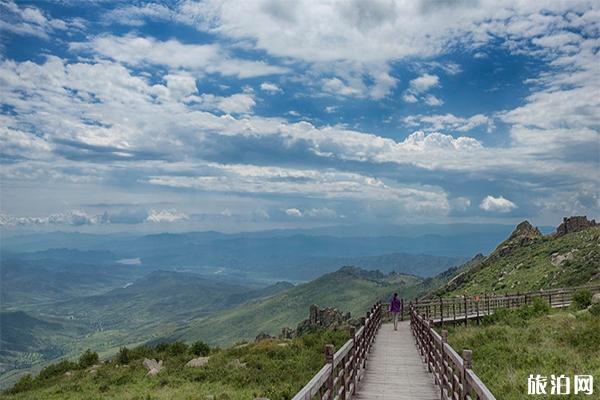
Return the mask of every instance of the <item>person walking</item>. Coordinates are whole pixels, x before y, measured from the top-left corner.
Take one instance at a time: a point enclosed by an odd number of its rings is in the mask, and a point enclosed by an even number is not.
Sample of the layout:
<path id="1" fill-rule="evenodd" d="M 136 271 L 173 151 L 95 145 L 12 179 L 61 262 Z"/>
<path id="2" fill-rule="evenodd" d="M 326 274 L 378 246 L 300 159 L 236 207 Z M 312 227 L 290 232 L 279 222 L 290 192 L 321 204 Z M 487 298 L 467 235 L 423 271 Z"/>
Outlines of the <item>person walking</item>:
<path id="1" fill-rule="evenodd" d="M 394 330 L 397 330 L 398 320 L 398 315 L 401 311 L 402 305 L 401 301 L 398 297 L 398 293 L 394 293 L 393 297 L 390 302 L 389 309 L 389 310 L 392 314 L 393 318 Z"/>

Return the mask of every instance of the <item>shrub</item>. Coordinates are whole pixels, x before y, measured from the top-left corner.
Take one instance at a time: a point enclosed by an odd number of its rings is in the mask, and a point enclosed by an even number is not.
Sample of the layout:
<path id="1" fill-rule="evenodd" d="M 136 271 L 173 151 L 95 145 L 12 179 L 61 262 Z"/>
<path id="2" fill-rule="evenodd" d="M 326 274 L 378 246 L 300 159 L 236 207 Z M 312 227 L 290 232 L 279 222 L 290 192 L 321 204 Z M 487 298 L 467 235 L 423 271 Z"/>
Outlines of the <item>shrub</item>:
<path id="1" fill-rule="evenodd" d="M 20 378 L 20 380 L 10 389 L 6 392 L 12 394 L 21 392 L 29 390 L 33 388 L 34 381 L 31 375 L 27 374 Z"/>
<path id="2" fill-rule="evenodd" d="M 574 293 L 572 300 L 572 305 L 575 309 L 580 310 L 587 308 L 591 303 L 592 299 L 592 295 L 590 291 L 586 289 L 580 289 Z"/>
<path id="3" fill-rule="evenodd" d="M 64 360 L 58 363 L 49 365 L 41 370 L 39 374 L 39 379 L 47 379 L 56 376 L 61 375 L 68 371 L 78 369 L 78 365 L 76 363 L 66 360 Z"/>
<path id="4" fill-rule="evenodd" d="M 119 364 L 128 364 L 131 360 L 131 354 L 132 352 L 126 347 L 121 347 L 118 354 L 116 359 Z"/>
<path id="5" fill-rule="evenodd" d="M 83 369 L 89 367 L 98 363 L 99 361 L 99 357 L 97 353 L 92 351 L 88 349 L 80 356 L 79 361 L 79 367 Z"/>
<path id="6" fill-rule="evenodd" d="M 544 299 L 540 297 L 536 297 L 533 301 L 533 314 L 536 316 L 546 315 L 550 312 L 551 308 L 549 302 Z"/>
<path id="7" fill-rule="evenodd" d="M 160 343 L 156 346 L 156 351 L 163 353 L 166 353 L 172 356 L 175 356 L 183 354 L 188 351 L 188 346 L 184 343 L 180 341 L 170 343 L 166 342 Z"/>
<path id="8" fill-rule="evenodd" d="M 210 352 L 210 348 L 205 342 L 201 341 L 196 341 L 191 345 L 190 350 L 191 353 L 197 356 L 207 356 Z"/>
<path id="9" fill-rule="evenodd" d="M 589 312 L 595 317 L 600 317 L 600 303 L 596 303 L 590 306 L 592 307 L 589 308 Z"/>

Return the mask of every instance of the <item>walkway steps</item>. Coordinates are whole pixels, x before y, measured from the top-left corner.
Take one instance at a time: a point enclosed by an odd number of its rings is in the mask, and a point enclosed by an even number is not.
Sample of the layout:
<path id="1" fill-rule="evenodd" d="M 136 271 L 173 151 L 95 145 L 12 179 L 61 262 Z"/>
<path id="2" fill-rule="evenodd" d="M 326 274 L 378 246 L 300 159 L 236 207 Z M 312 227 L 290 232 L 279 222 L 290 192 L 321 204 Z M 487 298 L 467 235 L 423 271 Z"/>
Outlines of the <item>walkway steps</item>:
<path id="1" fill-rule="evenodd" d="M 398 323 L 398 331 L 394 331 L 393 324 L 387 323 L 381 326 L 368 358 L 365 376 L 359 385 L 358 391 L 352 399 L 360 400 L 440 400 L 439 390 L 434 385 L 432 375 L 428 373 L 426 366 L 421 359 L 415 345 L 408 321 Z"/>

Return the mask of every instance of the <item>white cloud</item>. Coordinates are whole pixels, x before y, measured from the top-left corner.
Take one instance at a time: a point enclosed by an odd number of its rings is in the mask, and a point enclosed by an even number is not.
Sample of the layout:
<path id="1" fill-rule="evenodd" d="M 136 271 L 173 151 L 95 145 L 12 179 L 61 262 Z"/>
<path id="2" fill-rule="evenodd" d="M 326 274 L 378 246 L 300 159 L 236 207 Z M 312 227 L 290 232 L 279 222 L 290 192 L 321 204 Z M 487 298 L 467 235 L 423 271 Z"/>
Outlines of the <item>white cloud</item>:
<path id="1" fill-rule="evenodd" d="M 275 84 L 267 82 L 263 82 L 262 84 L 261 82 L 260 89 L 262 90 L 271 93 L 280 93 L 284 91 L 280 88 L 280 87 Z"/>
<path id="2" fill-rule="evenodd" d="M 439 86 L 439 77 L 435 75 L 429 74 L 424 74 L 410 81 L 409 86 L 411 90 L 415 93 L 422 93 L 427 91 L 432 88 Z"/>
<path id="3" fill-rule="evenodd" d="M 443 104 L 444 101 L 433 95 L 425 93 L 431 89 L 439 86 L 439 76 L 426 73 L 410 81 L 408 89 L 403 93 L 403 100 L 408 103 L 415 103 L 419 101 L 419 99 L 423 100 L 427 105 L 434 106 L 439 106 Z"/>
<path id="4" fill-rule="evenodd" d="M 324 110 L 327 113 L 331 114 L 336 112 L 338 108 L 337 106 L 326 106 Z"/>
<path id="5" fill-rule="evenodd" d="M 327 219 L 336 218 L 337 214 L 335 210 L 325 207 L 321 207 L 323 208 L 313 208 L 309 209 L 304 212 L 304 215 L 308 217 L 322 219 Z"/>
<path id="6" fill-rule="evenodd" d="M 443 104 L 444 103 L 443 100 L 440 99 L 435 96 L 431 95 L 426 95 L 424 98 L 424 100 L 427 105 L 434 106 L 439 106 Z"/>
<path id="7" fill-rule="evenodd" d="M 428 131 L 451 131 L 466 132 L 481 126 L 485 126 L 487 131 L 489 132 L 495 127 L 492 119 L 482 114 L 477 114 L 470 117 L 459 117 L 449 113 L 441 115 L 417 115 L 405 117 L 403 121 L 407 126 L 416 127 Z"/>
<path id="8" fill-rule="evenodd" d="M 0 20 L 0 31 L 7 31 L 17 35 L 28 36 L 35 36 L 49 41 L 51 34 L 57 31 L 64 31 L 82 28 L 81 20 L 77 18 L 69 20 L 64 20 L 53 18 L 49 16 L 41 10 L 33 5 L 21 6 L 12 1 L 4 1 L 0 3 L 0 13 L 3 17 Z"/>
<path id="9" fill-rule="evenodd" d="M 218 103 L 218 108 L 227 113 L 232 113 L 237 114 L 250 112 L 255 105 L 255 101 L 251 95 L 245 94 L 234 94 L 234 95 L 227 97 L 221 99 Z"/>
<path id="10" fill-rule="evenodd" d="M 93 216 L 81 210 L 73 210 L 63 213 L 58 213 L 43 217 L 18 217 L 0 213 L 0 226 L 17 226 L 40 225 L 70 225 L 75 226 L 90 225 L 109 222 L 105 215 L 97 215 Z"/>
<path id="11" fill-rule="evenodd" d="M 162 210 L 151 210 L 146 220 L 146 221 L 154 223 L 170 223 L 175 222 L 181 220 L 185 220 L 189 219 L 188 215 L 182 212 L 172 209 L 168 210 L 164 209 Z"/>
<path id="12" fill-rule="evenodd" d="M 87 51 L 102 58 L 106 58 L 130 65 L 141 66 L 146 64 L 157 65 L 165 65 L 175 69 L 185 69 L 191 71 L 202 71 L 208 73 L 216 73 L 226 76 L 236 76 L 240 78 L 247 78 L 284 73 L 288 70 L 282 67 L 269 65 L 261 61 L 245 60 L 229 56 L 220 46 L 213 44 L 185 44 L 173 39 L 165 41 L 160 41 L 151 37 L 141 37 L 130 35 L 123 36 L 106 35 L 94 37 L 90 42 L 71 43 L 70 48 L 74 51 Z"/>
<path id="13" fill-rule="evenodd" d="M 285 214 L 292 217 L 302 217 L 302 213 L 299 209 L 295 208 L 290 208 L 285 210 Z"/>
<path id="14" fill-rule="evenodd" d="M 504 198 L 503 196 L 495 197 L 489 195 L 483 199 L 479 206 L 482 209 L 486 211 L 490 212 L 507 213 L 519 207 L 509 200 Z"/>
<path id="15" fill-rule="evenodd" d="M 178 100 L 182 99 L 197 92 L 196 81 L 194 77 L 189 75 L 177 74 L 167 74 L 164 78 L 167 83 L 167 87 L 170 93 L 173 97 Z"/>

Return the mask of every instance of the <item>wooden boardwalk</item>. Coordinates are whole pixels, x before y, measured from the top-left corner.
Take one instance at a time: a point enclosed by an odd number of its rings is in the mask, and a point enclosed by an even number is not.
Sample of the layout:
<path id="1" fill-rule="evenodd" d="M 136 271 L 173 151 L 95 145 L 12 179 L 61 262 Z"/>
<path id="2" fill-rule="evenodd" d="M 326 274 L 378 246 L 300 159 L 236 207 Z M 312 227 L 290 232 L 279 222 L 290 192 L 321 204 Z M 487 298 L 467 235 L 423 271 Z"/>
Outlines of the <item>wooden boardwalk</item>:
<path id="1" fill-rule="evenodd" d="M 361 400 L 440 400 L 440 390 L 434 386 L 433 377 L 428 371 L 419 354 L 408 321 L 403 321 L 398 324 L 398 331 L 394 331 L 393 324 L 387 323 L 382 325 L 377 335 L 368 359 L 364 377 L 358 387 L 358 391 L 353 398 Z"/>

